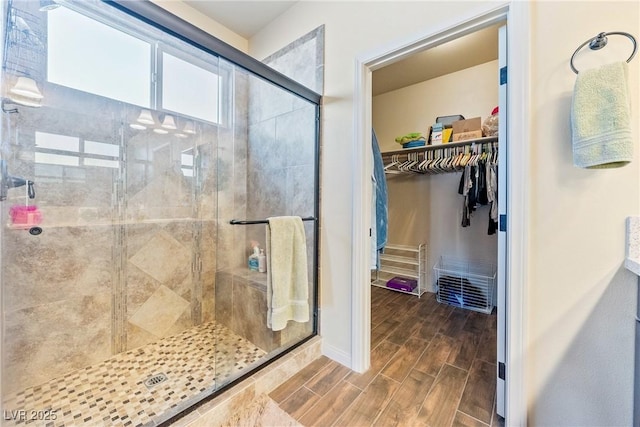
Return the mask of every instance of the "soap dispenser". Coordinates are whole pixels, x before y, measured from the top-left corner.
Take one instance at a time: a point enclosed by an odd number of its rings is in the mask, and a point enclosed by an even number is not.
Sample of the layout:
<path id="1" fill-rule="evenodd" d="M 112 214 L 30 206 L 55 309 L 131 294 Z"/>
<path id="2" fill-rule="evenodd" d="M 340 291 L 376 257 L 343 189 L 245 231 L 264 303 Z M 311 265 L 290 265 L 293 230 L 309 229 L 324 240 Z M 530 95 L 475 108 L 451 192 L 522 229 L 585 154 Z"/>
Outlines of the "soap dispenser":
<path id="1" fill-rule="evenodd" d="M 259 260 L 259 264 L 258 271 L 265 274 L 267 265 L 266 260 L 266 256 L 264 253 L 264 249 L 260 249 Z"/>
<path id="2" fill-rule="evenodd" d="M 249 256 L 248 263 L 249 270 L 254 271 L 258 271 L 259 267 L 259 256 L 260 252 L 258 247 L 256 244 L 253 248 L 253 253 Z"/>

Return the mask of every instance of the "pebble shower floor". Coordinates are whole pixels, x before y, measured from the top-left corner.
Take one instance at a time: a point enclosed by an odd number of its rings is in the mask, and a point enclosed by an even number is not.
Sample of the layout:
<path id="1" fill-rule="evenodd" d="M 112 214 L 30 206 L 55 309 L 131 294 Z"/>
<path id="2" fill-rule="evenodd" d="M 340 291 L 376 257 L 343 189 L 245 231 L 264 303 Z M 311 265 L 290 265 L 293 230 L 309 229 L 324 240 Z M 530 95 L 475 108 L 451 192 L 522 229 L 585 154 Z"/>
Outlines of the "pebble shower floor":
<path id="1" fill-rule="evenodd" d="M 3 426 L 78 426 L 82 425 L 127 426 L 153 426 L 166 419 L 167 414 L 176 413 L 194 403 L 196 397 L 209 394 L 226 379 L 260 360 L 266 353 L 247 340 L 235 334 L 224 326 L 210 322 L 192 328 L 179 334 L 136 349 L 119 354 L 99 364 L 75 371 L 55 380 L 6 396 L 3 403 Z M 144 382 L 158 374 L 165 374 L 168 379 L 149 387 Z"/>

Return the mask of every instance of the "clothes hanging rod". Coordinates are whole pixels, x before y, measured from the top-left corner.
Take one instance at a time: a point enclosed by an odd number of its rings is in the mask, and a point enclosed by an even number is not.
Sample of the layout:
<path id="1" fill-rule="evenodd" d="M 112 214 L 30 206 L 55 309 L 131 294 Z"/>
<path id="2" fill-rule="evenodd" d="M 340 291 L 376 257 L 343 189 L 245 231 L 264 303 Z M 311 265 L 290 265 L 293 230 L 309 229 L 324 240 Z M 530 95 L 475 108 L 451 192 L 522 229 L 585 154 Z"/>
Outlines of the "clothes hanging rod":
<path id="1" fill-rule="evenodd" d="M 232 225 L 242 225 L 263 224 L 267 224 L 269 223 L 268 219 L 258 220 L 236 220 L 234 219 L 229 222 Z M 312 217 L 301 217 L 302 221 L 316 221 L 317 219 L 318 218 Z"/>
<path id="2" fill-rule="evenodd" d="M 468 145 L 493 143 L 498 142 L 498 136 L 492 136 L 490 137 L 486 137 L 470 140 L 440 144 L 438 145 L 428 145 L 391 151 L 383 152 L 381 156 L 400 154 L 411 153 L 444 149 L 455 147 L 467 146 Z"/>

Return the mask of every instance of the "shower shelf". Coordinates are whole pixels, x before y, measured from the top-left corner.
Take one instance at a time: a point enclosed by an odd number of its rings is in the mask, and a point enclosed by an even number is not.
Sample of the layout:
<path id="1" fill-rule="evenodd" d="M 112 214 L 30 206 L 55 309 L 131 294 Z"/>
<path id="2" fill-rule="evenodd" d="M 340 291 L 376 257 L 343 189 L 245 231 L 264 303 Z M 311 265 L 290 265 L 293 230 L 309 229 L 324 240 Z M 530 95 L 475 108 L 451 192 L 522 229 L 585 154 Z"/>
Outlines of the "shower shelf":
<path id="1" fill-rule="evenodd" d="M 215 222 L 217 221 L 214 219 L 179 218 L 173 219 L 160 219 L 148 220 L 126 221 L 111 221 L 89 222 L 78 222 L 74 223 L 70 222 L 46 223 L 39 224 L 39 227 L 46 229 L 85 227 L 110 227 L 118 225 L 131 225 L 154 224 L 186 223 L 188 223 L 196 221 L 204 223 Z M 11 224 L 6 224 L 6 228 L 12 230 L 20 230 L 25 228 L 22 226 L 15 226 Z"/>

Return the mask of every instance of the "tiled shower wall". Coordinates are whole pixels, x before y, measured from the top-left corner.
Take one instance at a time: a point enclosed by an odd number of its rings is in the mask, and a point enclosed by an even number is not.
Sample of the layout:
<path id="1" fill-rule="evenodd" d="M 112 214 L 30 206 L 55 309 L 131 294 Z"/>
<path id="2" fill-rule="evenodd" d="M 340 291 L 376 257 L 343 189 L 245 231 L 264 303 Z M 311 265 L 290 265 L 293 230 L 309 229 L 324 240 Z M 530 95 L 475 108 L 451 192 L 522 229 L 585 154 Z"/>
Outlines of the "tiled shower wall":
<path id="1" fill-rule="evenodd" d="M 240 153 L 236 150 L 236 166 L 244 171 L 244 176 L 237 176 L 236 219 L 261 219 L 281 215 L 314 216 L 315 189 L 314 175 L 317 152 L 315 145 L 316 115 L 314 106 L 258 78 L 248 78 L 248 148 Z M 235 226 L 235 247 L 240 249 L 239 259 L 220 267 L 217 277 L 217 296 L 218 320 L 268 352 L 311 334 L 311 323 L 303 324 L 291 322 L 284 331 L 274 333 L 266 327 L 266 274 L 248 272 L 247 261 L 251 251 L 251 241 L 257 241 L 261 248 L 265 248 L 265 226 L 261 225 Z M 324 50 L 324 27 L 319 27 L 264 60 L 265 64 L 322 94 Z M 314 260 L 314 222 L 305 222 L 310 291 L 312 296 Z M 225 204 L 219 198 L 219 208 L 224 209 Z M 220 223 L 221 234 L 226 226 Z"/>
<path id="2" fill-rule="evenodd" d="M 43 215 L 42 234 L 36 237 L 24 230 L 7 227 L 3 230 L 3 314 L 5 320 L 3 382 L 5 390 L 30 386 L 106 359 L 114 354 L 152 342 L 214 318 L 214 300 L 216 185 L 216 130 L 199 127 L 200 135 L 184 142 L 147 132 L 133 133 L 126 124 L 127 113 L 121 104 L 99 99 L 83 99 L 82 95 L 65 89 L 45 88 L 48 104 L 56 107 L 24 108 L 9 118 L 7 157 L 10 173 L 35 180 L 37 198 L 30 202 L 37 204 Z M 73 167 L 36 163 L 35 132 L 69 136 L 116 145 L 126 152 L 127 161 L 116 168 L 89 166 Z M 181 151 L 188 148 L 188 143 L 196 147 L 202 160 L 197 183 L 181 174 Z M 3 225 L 9 223 L 8 206 L 24 204 L 23 188 L 10 190 L 2 212 Z M 82 114 L 69 107 L 73 102 L 84 106 Z"/>

